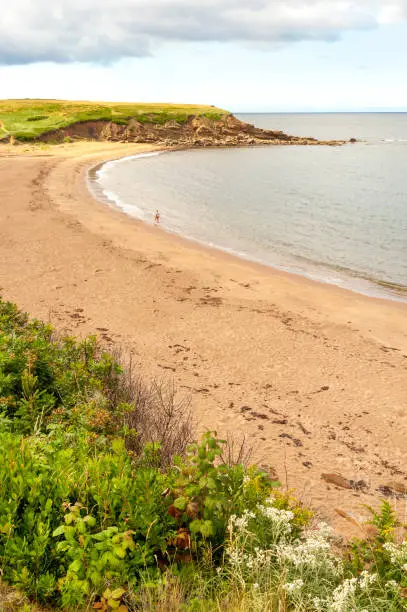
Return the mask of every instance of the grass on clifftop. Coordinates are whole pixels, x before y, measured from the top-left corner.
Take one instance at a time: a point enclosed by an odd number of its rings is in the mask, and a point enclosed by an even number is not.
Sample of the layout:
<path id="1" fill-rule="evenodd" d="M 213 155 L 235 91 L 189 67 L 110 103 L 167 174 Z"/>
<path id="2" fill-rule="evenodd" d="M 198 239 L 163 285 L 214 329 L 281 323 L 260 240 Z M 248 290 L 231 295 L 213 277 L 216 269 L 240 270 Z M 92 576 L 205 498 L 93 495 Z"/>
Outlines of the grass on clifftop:
<path id="1" fill-rule="evenodd" d="M 0 139 L 10 135 L 21 141 L 33 140 L 45 133 L 66 127 L 75 123 L 87 121 L 110 121 L 120 124 L 126 124 L 132 117 L 138 121 L 162 124 L 170 120 L 175 120 L 180 123 L 185 123 L 190 115 L 204 116 L 214 120 L 219 119 L 228 112 L 212 106 L 200 105 L 187 105 L 151 103 L 112 103 L 77 101 L 45 100 L 27 100 L 0 100 Z"/>

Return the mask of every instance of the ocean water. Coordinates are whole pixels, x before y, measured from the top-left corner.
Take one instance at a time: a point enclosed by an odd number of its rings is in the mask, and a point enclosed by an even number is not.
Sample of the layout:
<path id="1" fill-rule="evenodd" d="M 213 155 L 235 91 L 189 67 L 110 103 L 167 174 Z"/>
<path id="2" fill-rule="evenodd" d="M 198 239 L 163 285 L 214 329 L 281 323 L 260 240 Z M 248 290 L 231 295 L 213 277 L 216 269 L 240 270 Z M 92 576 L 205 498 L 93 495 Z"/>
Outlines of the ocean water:
<path id="1" fill-rule="evenodd" d="M 161 212 L 161 227 L 169 231 L 257 262 L 373 296 L 407 301 L 407 114 L 378 113 L 374 114 L 245 114 L 238 117 L 259 127 L 280 130 L 299 136 L 310 136 L 322 139 L 343 139 L 356 138 L 362 142 L 339 147 L 280 146 L 182 151 L 158 154 L 147 154 L 106 163 L 94 173 L 91 184 L 97 195 L 130 215 L 151 224 L 155 208 Z"/>

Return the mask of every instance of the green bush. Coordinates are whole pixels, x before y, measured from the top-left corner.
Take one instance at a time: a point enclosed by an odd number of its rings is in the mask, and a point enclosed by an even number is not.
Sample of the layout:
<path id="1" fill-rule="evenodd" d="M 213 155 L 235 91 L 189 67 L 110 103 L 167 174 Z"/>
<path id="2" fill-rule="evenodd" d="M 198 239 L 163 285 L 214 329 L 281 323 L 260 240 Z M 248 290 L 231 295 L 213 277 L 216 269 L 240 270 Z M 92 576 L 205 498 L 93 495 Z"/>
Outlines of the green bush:
<path id="1" fill-rule="evenodd" d="M 115 358 L 101 349 L 94 337 L 80 341 L 55 336 L 51 327 L 28 317 L 11 304 L 0 300 L 0 568 L 2 580 L 28 595 L 32 600 L 66 610 L 99 609 L 106 612 L 148 609 L 203 611 L 216 610 L 286 610 L 335 612 L 405 610 L 407 591 L 407 542 L 397 537 L 400 524 L 391 506 L 386 501 L 379 512 L 372 511 L 372 536 L 341 547 L 327 526 L 315 520 L 313 514 L 289 494 L 276 490 L 278 484 L 257 468 L 233 462 L 231 446 L 208 431 L 199 442 L 190 443 L 189 415 L 184 404 L 176 402 L 172 389 L 167 393 L 158 385 L 147 387 L 119 366 Z"/>

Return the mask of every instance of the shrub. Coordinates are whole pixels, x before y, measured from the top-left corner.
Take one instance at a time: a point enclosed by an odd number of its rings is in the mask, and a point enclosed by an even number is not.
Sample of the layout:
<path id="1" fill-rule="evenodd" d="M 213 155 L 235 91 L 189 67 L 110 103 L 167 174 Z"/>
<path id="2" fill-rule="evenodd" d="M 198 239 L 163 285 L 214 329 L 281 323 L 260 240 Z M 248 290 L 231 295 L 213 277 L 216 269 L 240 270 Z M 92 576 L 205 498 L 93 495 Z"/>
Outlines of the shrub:
<path id="1" fill-rule="evenodd" d="M 143 383 L 121 356 L 105 352 L 92 337 L 80 341 L 55 336 L 51 327 L 28 317 L 11 304 L 0 300 L 0 570 L 2 578 L 36 601 L 67 610 L 98 609 L 106 612 L 140 610 L 286 610 L 335 612 L 405 610 L 407 597 L 407 542 L 398 537 L 401 526 L 390 504 L 384 501 L 379 512 L 372 511 L 370 536 L 342 547 L 326 524 L 316 521 L 314 515 L 290 494 L 277 489 L 279 483 L 249 462 L 250 448 L 207 432 L 199 442 L 191 442 L 192 426 L 188 402 L 178 399 L 173 385 Z"/>

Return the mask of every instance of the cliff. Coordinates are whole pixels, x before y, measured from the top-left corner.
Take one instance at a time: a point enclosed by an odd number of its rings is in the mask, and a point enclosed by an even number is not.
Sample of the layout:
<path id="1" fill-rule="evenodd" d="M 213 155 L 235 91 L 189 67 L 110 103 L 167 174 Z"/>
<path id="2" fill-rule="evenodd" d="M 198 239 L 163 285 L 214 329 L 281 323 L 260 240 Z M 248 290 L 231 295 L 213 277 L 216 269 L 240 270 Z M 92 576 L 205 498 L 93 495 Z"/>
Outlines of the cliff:
<path id="1" fill-rule="evenodd" d="M 257 145 L 342 145 L 346 141 L 321 141 L 314 138 L 290 136 L 280 131 L 264 130 L 239 120 L 230 113 L 217 119 L 193 115 L 188 117 L 185 121 L 179 122 L 173 119 L 163 123 L 140 121 L 134 118 L 130 119 L 126 124 L 99 120 L 78 122 L 60 129 L 50 131 L 40 135 L 37 140 L 48 142 L 62 142 L 68 139 L 84 139 L 127 142 L 152 143 L 168 147 L 250 146 Z"/>

